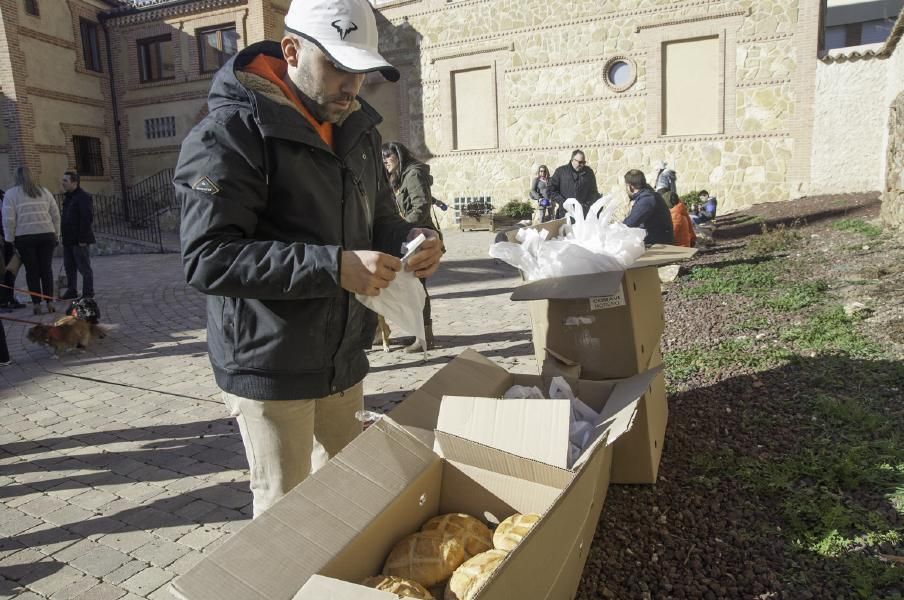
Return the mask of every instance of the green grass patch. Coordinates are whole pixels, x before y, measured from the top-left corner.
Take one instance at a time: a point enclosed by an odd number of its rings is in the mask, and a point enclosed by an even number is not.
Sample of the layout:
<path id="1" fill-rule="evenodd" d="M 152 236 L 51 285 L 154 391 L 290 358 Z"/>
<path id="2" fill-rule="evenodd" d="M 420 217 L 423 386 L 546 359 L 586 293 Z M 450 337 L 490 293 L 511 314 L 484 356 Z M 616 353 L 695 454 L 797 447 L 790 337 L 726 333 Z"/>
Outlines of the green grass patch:
<path id="1" fill-rule="evenodd" d="M 760 332 L 770 327 L 770 323 L 767 318 L 759 316 L 754 316 L 748 318 L 737 324 L 730 326 L 729 331 L 732 333 Z"/>
<path id="2" fill-rule="evenodd" d="M 729 339 L 712 346 L 694 346 L 688 349 L 669 352 L 664 357 L 665 369 L 670 384 L 689 381 L 699 376 L 705 375 L 728 368 L 751 370 L 760 370 L 776 366 L 789 359 L 790 355 L 780 348 L 774 347 L 758 347 L 754 341 L 749 339 Z"/>
<path id="3" fill-rule="evenodd" d="M 869 238 L 876 238 L 882 235 L 882 228 L 871 224 L 859 219 L 845 219 L 834 222 L 831 226 L 836 230 L 841 231 L 857 233 Z"/>
<path id="4" fill-rule="evenodd" d="M 689 276 L 694 285 L 684 288 L 684 293 L 689 296 L 695 296 L 715 294 L 739 294 L 751 297 L 760 297 L 777 285 L 776 275 L 777 267 L 770 261 L 759 261 L 761 262 L 732 264 L 721 267 L 697 267 L 692 270 Z"/>
<path id="5" fill-rule="evenodd" d="M 821 302 L 825 297 L 825 293 L 828 289 L 828 285 L 825 281 L 819 280 L 793 284 L 784 292 L 777 297 L 769 298 L 764 301 L 765 305 L 775 310 L 786 312 L 796 311 Z"/>
<path id="6" fill-rule="evenodd" d="M 862 318 L 845 314 L 842 306 L 835 305 L 823 309 L 812 316 L 802 325 L 790 327 L 780 334 L 781 339 L 791 343 L 801 349 L 821 353 L 839 353 L 858 358 L 874 358 L 882 353 L 877 345 L 857 330 L 856 325 Z"/>

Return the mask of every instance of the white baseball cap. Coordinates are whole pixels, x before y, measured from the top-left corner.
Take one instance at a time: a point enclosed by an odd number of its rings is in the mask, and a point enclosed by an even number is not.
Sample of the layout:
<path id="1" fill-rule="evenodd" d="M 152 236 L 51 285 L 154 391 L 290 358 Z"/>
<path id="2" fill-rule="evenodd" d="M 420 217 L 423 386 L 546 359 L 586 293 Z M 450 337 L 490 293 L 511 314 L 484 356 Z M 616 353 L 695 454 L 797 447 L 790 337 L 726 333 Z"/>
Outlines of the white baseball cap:
<path id="1" fill-rule="evenodd" d="M 378 32 L 373 8 L 367 0 L 292 0 L 285 21 L 286 29 L 315 44 L 341 69 L 355 73 L 364 73 L 378 71 L 389 81 L 399 81 L 400 72 L 378 53 Z"/>

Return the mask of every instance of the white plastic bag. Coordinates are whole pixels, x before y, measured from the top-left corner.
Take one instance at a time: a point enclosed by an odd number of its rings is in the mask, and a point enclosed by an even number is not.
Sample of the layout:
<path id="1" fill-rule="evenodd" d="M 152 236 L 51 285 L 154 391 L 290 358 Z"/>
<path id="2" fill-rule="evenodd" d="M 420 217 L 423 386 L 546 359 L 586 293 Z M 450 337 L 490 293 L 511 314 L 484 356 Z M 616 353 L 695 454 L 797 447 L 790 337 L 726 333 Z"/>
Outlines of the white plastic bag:
<path id="1" fill-rule="evenodd" d="M 573 198 L 567 200 L 564 204 L 568 221 L 557 238 L 548 239 L 548 232 L 531 229 L 520 230 L 516 236 L 520 243 L 498 242 L 490 247 L 490 256 L 504 261 L 520 269 L 528 280 L 533 281 L 555 277 L 623 270 L 631 266 L 645 251 L 644 242 L 645 230 L 637 228 L 630 228 L 619 222 L 611 222 L 617 203 L 612 196 L 604 196 L 595 202 L 585 216 L 581 205 Z"/>
<path id="2" fill-rule="evenodd" d="M 503 397 L 505 399 L 543 399 L 544 397 L 542 392 L 537 386 L 530 386 L 514 385 L 506 391 Z"/>
<path id="3" fill-rule="evenodd" d="M 578 459 L 590 443 L 594 430 L 594 425 L 598 417 L 598 413 L 581 401 L 573 392 L 570 386 L 563 377 L 557 376 L 552 379 L 548 396 L 553 399 L 569 399 L 571 407 L 571 412 L 569 426 L 569 468 Z"/>
<path id="4" fill-rule="evenodd" d="M 408 249 L 402 260 L 403 268 L 390 283 L 386 288 L 382 289 L 378 296 L 369 296 L 361 294 L 356 294 L 357 300 L 401 329 L 422 342 L 422 347 L 426 349 L 425 338 L 425 326 L 423 318 L 423 311 L 426 295 L 423 285 L 413 272 L 406 271 L 404 267 L 408 259 L 417 249 L 426 237 L 422 234 L 408 244 Z"/>

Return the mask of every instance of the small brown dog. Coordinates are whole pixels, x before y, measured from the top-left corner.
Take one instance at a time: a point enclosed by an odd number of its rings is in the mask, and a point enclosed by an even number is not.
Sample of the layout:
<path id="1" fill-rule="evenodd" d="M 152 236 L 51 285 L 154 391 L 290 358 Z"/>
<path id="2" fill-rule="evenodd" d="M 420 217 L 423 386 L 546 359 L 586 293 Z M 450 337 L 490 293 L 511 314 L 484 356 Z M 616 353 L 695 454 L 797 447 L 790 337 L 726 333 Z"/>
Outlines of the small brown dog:
<path id="1" fill-rule="evenodd" d="M 28 331 L 27 338 L 33 342 L 50 346 L 58 356 L 64 352 L 71 351 L 77 348 L 85 348 L 96 339 L 105 338 L 106 332 L 102 327 L 77 318 L 73 316 L 67 316 L 58 320 L 52 325 L 36 325 Z"/>

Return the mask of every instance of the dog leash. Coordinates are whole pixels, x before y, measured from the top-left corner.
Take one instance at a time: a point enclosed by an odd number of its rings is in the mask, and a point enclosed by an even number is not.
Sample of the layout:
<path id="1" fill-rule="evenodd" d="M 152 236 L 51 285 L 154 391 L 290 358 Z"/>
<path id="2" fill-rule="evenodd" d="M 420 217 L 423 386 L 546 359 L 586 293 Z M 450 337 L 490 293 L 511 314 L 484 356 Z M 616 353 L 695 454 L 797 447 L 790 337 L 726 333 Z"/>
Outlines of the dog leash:
<path id="1" fill-rule="evenodd" d="M 0 320 L 4 320 L 8 321 L 21 323 L 33 325 L 47 325 L 47 323 L 40 322 L 20 319 L 0 315 Z"/>
<path id="2" fill-rule="evenodd" d="M 51 296 L 48 296 L 40 293 L 13 287 L 4 284 L 0 284 L 0 287 L 6 288 L 15 291 L 24 293 L 34 297 L 38 297 L 48 301 L 61 301 L 64 299 Z"/>

